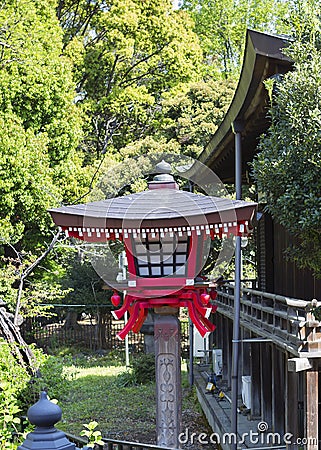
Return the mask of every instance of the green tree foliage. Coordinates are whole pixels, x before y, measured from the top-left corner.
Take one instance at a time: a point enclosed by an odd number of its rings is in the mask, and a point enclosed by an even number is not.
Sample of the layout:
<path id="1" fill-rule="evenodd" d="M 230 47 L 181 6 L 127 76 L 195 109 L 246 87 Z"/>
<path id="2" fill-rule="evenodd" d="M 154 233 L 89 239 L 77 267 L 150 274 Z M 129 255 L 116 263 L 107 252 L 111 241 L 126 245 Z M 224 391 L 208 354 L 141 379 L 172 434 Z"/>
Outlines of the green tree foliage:
<path id="1" fill-rule="evenodd" d="M 86 123 L 86 149 L 99 153 L 118 149 L 131 142 L 154 132 L 161 114 L 159 103 L 164 93 L 180 83 L 200 79 L 202 54 L 197 37 L 192 30 L 193 24 L 188 14 L 183 11 L 174 11 L 170 0 L 163 0 L 156 2 L 152 0 L 119 0 L 112 2 L 98 0 L 89 3 L 81 0 L 76 2 L 70 1 L 61 1 L 58 7 L 59 17 L 65 33 L 66 48 L 65 52 L 73 57 L 76 64 L 75 75 L 79 90 L 78 102 L 82 104 L 88 119 Z"/>
<path id="2" fill-rule="evenodd" d="M 62 56 L 63 42 L 63 34 L 55 14 L 55 2 L 51 1 L 26 0 L 22 2 L 7 1 L 2 4 L 0 10 L 0 202 L 0 297 L 13 306 L 20 276 L 23 270 L 36 259 L 44 250 L 43 244 L 50 236 L 49 231 L 53 224 L 46 209 L 64 202 L 71 203 L 84 192 L 84 188 L 88 181 L 90 169 L 83 167 L 83 154 L 78 148 L 82 135 L 83 122 L 80 110 L 74 102 L 75 90 L 72 61 L 67 55 Z M 44 285 L 37 287 L 31 283 L 26 298 L 36 297 L 40 298 Z"/>
<path id="3" fill-rule="evenodd" d="M 320 132 L 321 124 L 321 51 L 314 46 L 314 36 L 312 42 L 297 42 L 292 45 L 290 55 L 294 61 L 294 70 L 286 75 L 275 84 L 275 95 L 273 96 L 270 88 L 272 103 L 270 111 L 272 125 L 260 142 L 260 152 L 253 164 L 254 174 L 259 190 L 265 193 L 267 208 L 275 219 L 286 228 L 293 237 L 293 246 L 289 249 L 288 254 L 301 267 L 311 268 L 317 276 L 321 277 L 321 236 L 320 231 L 321 209 L 321 165 L 320 161 L 321 147 L 321 136 Z"/>
<path id="4" fill-rule="evenodd" d="M 152 163 L 152 154 L 158 155 L 165 153 L 179 154 L 187 157 L 196 158 L 202 152 L 219 125 L 225 114 L 232 98 L 234 84 L 230 81 L 220 81 L 208 80 L 208 82 L 201 81 L 197 82 L 185 83 L 165 94 L 160 104 L 162 115 L 157 129 L 153 135 L 132 142 L 119 150 L 119 156 L 123 159 L 136 157 L 132 163 L 130 174 L 128 174 L 139 191 L 147 187 L 141 183 L 135 182 L 134 178 L 140 178 L 142 170 L 138 173 L 136 169 L 136 165 L 142 169 L 146 169 L 146 173 L 154 170 L 152 166 L 145 167 L 143 156 L 139 159 L 140 155 L 148 155 L 148 162 Z M 110 184 L 112 175 L 104 180 Z M 107 192 L 108 187 L 104 182 L 103 191 Z M 187 165 L 187 161 L 182 161 L 182 165 Z M 126 180 L 126 176 L 122 174 L 122 180 Z"/>
<path id="5" fill-rule="evenodd" d="M 318 15 L 318 11 L 320 11 L 321 5 L 320 0 L 289 0 L 288 2 L 290 14 L 286 21 L 291 30 L 291 34 L 298 40 L 302 42 L 310 42 L 320 48 L 321 26 L 320 16 Z"/>
<path id="6" fill-rule="evenodd" d="M 86 252 L 86 248 L 83 248 L 75 246 L 60 252 L 59 264 L 60 274 L 58 274 L 62 286 L 66 293 L 64 298 L 64 302 L 70 304 L 84 303 L 102 305 L 107 303 L 108 297 L 105 291 L 102 290 L 104 283 L 91 265 L 86 253 L 90 253 L 90 249 Z M 89 308 L 87 312 L 91 312 L 93 308 Z M 83 307 L 80 311 L 84 311 Z"/>
<path id="7" fill-rule="evenodd" d="M 72 77 L 71 63 L 68 59 L 61 56 L 62 44 L 62 33 L 54 13 L 54 2 L 50 1 L 42 2 L 29 1 L 23 2 L 6 2 L 0 11 L 1 35 L 1 60 L 0 84 L 1 98 L 0 109 L 4 112 L 12 112 L 20 119 L 25 130 L 32 130 L 36 133 L 45 134 L 48 138 L 47 144 L 50 161 L 52 165 L 63 160 L 77 144 L 81 133 L 81 123 L 73 101 L 74 97 L 74 87 Z"/>
<path id="8" fill-rule="evenodd" d="M 81 119 L 74 103 L 74 87 L 72 79 L 72 66 L 67 58 L 61 56 L 62 44 L 62 33 L 55 15 L 54 5 L 52 1 L 40 2 L 30 0 L 22 2 L 5 2 L 0 9 L 0 142 L 0 193 L 1 197 L 0 216 L 0 237 L 14 244 L 22 240 L 34 239 L 45 232 L 49 225 L 49 217 L 46 212 L 47 208 L 64 200 L 70 202 L 81 191 L 82 165 L 81 156 L 75 153 L 81 134 Z"/>
<path id="9" fill-rule="evenodd" d="M 209 73 L 216 76 L 221 73 L 225 76 L 237 74 L 239 70 L 244 47 L 246 29 L 249 28 L 265 32 L 279 32 L 286 33 L 290 29 L 284 21 L 288 16 L 288 2 L 276 0 L 182 0 L 181 4 L 183 8 L 191 12 L 195 22 L 195 30 L 200 38 L 205 60 L 209 67 Z"/>
<path id="10" fill-rule="evenodd" d="M 3 240 L 14 244 L 21 240 L 27 233 L 43 233 L 48 225 L 46 210 L 52 203 L 52 196 L 58 196 L 58 186 L 53 185 L 53 168 L 50 168 L 50 164 L 47 145 L 48 141 L 46 134 L 37 134 L 31 129 L 25 130 L 21 120 L 13 113 L 0 113 L 0 182 L 1 202 L 0 235 Z"/>
<path id="11" fill-rule="evenodd" d="M 224 117 L 231 100 L 233 93 L 234 84 L 232 82 L 208 80 L 207 82 L 203 81 L 187 84 L 175 95 L 167 95 L 162 104 L 163 117 L 159 132 L 169 142 L 175 143 L 179 144 L 179 153 L 197 158 L 204 149 Z"/>

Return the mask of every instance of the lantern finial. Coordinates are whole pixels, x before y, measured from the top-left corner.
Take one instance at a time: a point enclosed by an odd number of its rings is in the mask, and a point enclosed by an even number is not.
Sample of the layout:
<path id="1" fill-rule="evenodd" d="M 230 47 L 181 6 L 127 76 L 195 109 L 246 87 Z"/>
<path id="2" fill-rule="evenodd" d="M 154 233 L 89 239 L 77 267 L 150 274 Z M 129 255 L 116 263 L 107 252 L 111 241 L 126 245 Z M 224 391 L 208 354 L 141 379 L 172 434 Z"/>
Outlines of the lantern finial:
<path id="1" fill-rule="evenodd" d="M 174 178 L 171 174 L 172 169 L 170 164 L 163 160 L 162 161 L 158 163 L 155 167 L 155 173 L 157 174 L 153 179 L 153 181 L 158 182 L 174 182 Z"/>
<path id="2" fill-rule="evenodd" d="M 160 174 L 171 174 L 172 169 L 170 164 L 168 163 L 164 160 L 160 161 L 155 167 L 155 173 Z"/>

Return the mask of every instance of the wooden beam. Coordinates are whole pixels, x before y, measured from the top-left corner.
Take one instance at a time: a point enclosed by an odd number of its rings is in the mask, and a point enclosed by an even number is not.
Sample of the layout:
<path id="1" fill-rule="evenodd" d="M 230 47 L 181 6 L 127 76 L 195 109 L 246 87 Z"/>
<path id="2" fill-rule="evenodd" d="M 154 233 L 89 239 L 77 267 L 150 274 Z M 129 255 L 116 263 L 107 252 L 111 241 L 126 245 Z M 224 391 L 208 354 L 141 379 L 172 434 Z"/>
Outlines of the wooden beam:
<path id="1" fill-rule="evenodd" d="M 282 351 L 278 350 L 274 345 L 272 348 L 272 421 L 273 431 L 279 433 L 281 436 L 284 432 L 285 428 L 285 400 L 284 396 L 285 390 L 285 378 L 286 374 L 285 355 Z"/>
<path id="2" fill-rule="evenodd" d="M 286 390 L 285 394 L 286 402 L 285 401 L 286 413 L 285 417 L 286 421 L 285 428 L 286 433 L 292 433 L 292 444 L 287 445 L 287 450 L 296 450 L 299 448 L 296 444 L 298 437 L 298 377 L 297 372 L 293 371 L 287 373 L 286 382 Z"/>
<path id="3" fill-rule="evenodd" d="M 261 394 L 262 414 L 262 418 L 271 428 L 272 422 L 272 362 L 272 346 L 268 344 L 264 347 L 264 352 L 261 352 Z"/>
<path id="4" fill-rule="evenodd" d="M 291 372 L 298 372 L 311 369 L 313 366 L 311 361 L 307 358 L 292 358 L 288 360 L 288 371 Z"/>
<path id="5" fill-rule="evenodd" d="M 311 369 L 306 372 L 306 436 L 307 442 L 306 450 L 318 450 L 318 396 L 318 369 Z"/>
<path id="6" fill-rule="evenodd" d="M 242 375 L 249 375 L 250 373 L 250 343 L 248 342 L 244 342 L 243 343 L 244 339 L 248 339 L 252 336 L 251 335 L 249 331 L 243 327 L 242 328 L 242 334 L 243 332 L 242 339 L 242 369 L 243 367 Z"/>
<path id="7" fill-rule="evenodd" d="M 251 372 L 251 382 L 252 380 L 251 388 L 252 386 L 251 393 L 251 418 L 256 419 L 261 418 L 261 370 L 260 363 L 261 343 L 252 343 L 250 352 L 251 356 L 250 360 Z"/>

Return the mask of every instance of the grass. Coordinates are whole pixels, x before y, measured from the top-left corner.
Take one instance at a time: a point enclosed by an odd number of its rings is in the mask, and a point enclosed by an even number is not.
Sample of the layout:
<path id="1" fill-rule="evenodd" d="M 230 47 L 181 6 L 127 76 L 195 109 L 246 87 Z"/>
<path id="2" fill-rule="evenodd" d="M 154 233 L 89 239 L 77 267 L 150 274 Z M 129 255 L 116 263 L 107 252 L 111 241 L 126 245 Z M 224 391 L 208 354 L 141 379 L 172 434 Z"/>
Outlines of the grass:
<path id="1" fill-rule="evenodd" d="M 63 430 L 79 436 L 84 424 L 94 420 L 98 422 L 98 427 L 104 437 L 127 440 L 137 440 L 137 436 L 145 442 L 150 442 L 155 426 L 155 387 L 153 383 L 142 386 L 119 387 L 118 375 L 126 371 L 125 366 L 113 366 L 110 362 L 102 360 L 100 365 L 98 360 L 86 363 L 92 366 L 84 367 L 83 361 L 66 367 L 66 372 L 70 375 L 69 392 L 67 398 L 59 403 L 63 411 L 62 421 L 56 426 Z"/>
<path id="2" fill-rule="evenodd" d="M 156 412 L 155 385 L 154 381 L 144 385 L 122 387 L 120 375 L 126 371 L 125 365 L 119 366 L 119 358 L 114 366 L 114 361 L 105 357 L 85 358 L 74 358 L 73 363 L 65 366 L 65 370 L 69 377 L 69 385 L 67 397 L 58 402 L 63 412 L 62 420 L 56 427 L 78 436 L 83 429 L 83 425 L 95 420 L 99 423 L 97 429 L 102 432 L 102 436 L 116 439 L 149 443 L 155 443 L 155 416 Z M 183 371 L 183 418 L 188 416 L 190 421 L 196 421 L 197 430 L 206 428 L 206 424 L 203 418 L 194 393 L 187 388 L 187 374 Z"/>
<path id="3" fill-rule="evenodd" d="M 58 402 L 63 411 L 62 420 L 56 425 L 60 429 L 77 436 L 84 430 L 84 425 L 94 421 L 98 423 L 97 429 L 101 432 L 103 437 L 127 441 L 149 443 L 155 443 L 156 431 L 156 395 L 155 382 L 137 385 L 127 383 L 135 379 L 125 367 L 123 357 L 123 352 L 111 352 L 107 354 L 100 355 L 83 352 L 81 350 L 69 352 L 67 348 L 54 351 L 57 361 L 64 361 L 64 372 L 68 378 L 66 395 L 64 390 L 60 399 L 58 395 Z M 194 390 L 189 388 L 186 364 L 182 368 L 183 418 L 182 431 L 188 427 L 190 432 L 209 432 L 208 424 L 203 415 Z M 148 369 L 145 362 L 144 369 L 147 373 L 150 368 L 150 362 Z M 203 445 L 202 450 L 207 449 Z M 197 450 L 197 446 L 192 449 Z"/>

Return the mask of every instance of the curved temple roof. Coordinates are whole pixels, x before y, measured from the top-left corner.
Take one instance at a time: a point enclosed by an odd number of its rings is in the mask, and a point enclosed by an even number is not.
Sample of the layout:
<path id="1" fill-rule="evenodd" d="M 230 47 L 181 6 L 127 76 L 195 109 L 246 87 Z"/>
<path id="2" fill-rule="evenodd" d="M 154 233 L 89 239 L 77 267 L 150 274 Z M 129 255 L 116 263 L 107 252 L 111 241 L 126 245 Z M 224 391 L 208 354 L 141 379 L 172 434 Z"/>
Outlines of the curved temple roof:
<path id="1" fill-rule="evenodd" d="M 234 182 L 234 133 L 232 127 L 239 127 L 242 132 L 242 174 L 244 178 L 247 174 L 247 163 L 252 160 L 257 147 L 259 136 L 269 127 L 269 120 L 267 116 L 268 102 L 268 94 L 263 83 L 268 78 L 286 73 L 291 69 L 292 63 L 290 59 L 282 53 L 282 49 L 289 45 L 289 38 L 248 30 L 247 35 L 243 65 L 238 85 L 235 94 L 225 118 L 207 146 L 200 156 L 199 161 L 209 167 L 225 182 Z"/>

